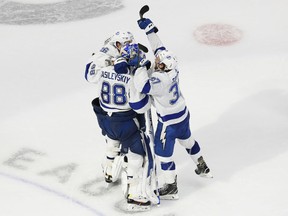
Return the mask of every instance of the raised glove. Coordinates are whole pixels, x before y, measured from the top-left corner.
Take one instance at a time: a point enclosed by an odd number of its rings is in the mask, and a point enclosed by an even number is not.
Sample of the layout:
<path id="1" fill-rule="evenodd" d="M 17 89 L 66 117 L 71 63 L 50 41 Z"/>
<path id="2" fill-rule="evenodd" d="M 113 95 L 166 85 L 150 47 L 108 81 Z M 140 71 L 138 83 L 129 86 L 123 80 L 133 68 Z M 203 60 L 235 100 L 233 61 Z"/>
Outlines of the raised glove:
<path id="1" fill-rule="evenodd" d="M 155 26 L 151 20 L 146 18 L 143 18 L 137 21 L 138 25 L 140 28 L 141 29 L 145 30 L 145 31 L 147 35 L 151 33 L 156 32 L 154 33 L 158 32 L 158 28 Z"/>

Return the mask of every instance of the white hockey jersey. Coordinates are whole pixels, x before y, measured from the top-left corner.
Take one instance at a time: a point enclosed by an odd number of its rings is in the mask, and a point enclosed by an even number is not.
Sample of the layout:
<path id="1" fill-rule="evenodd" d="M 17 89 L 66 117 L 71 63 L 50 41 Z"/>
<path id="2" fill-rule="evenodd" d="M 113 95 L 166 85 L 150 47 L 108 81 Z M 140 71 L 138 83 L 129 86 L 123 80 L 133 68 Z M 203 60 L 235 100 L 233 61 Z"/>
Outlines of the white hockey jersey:
<path id="1" fill-rule="evenodd" d="M 186 118 L 188 114 L 188 110 L 186 106 L 185 100 L 181 92 L 179 85 L 179 72 L 177 67 L 169 72 L 159 71 L 155 71 L 153 66 L 148 72 L 145 67 L 140 67 L 136 72 L 134 78 L 134 82 L 137 90 L 141 92 L 152 96 L 153 100 L 152 102 L 155 108 L 159 118 L 159 120 L 167 125 L 175 124 L 182 121 Z M 164 50 L 165 48 L 162 43 L 158 37 L 155 33 L 148 34 L 148 39 L 155 55 L 157 55 L 158 50 Z"/>
<path id="2" fill-rule="evenodd" d="M 104 111 L 109 113 L 118 112 L 122 112 L 127 111 L 133 109 L 139 113 L 143 113 L 147 111 L 150 107 L 151 102 L 149 96 L 144 94 L 139 93 L 135 88 L 133 78 L 130 74 L 117 74 L 114 70 L 114 65 L 108 65 L 104 62 L 108 62 L 113 56 L 107 54 L 109 46 L 107 52 L 100 52 L 93 55 L 89 62 L 86 66 L 85 77 L 87 81 L 93 83 L 97 84 L 97 88 L 96 93 L 99 97 L 100 105 Z"/>
<path id="3" fill-rule="evenodd" d="M 116 47 L 115 47 L 108 43 L 101 48 L 99 52 L 94 53 L 89 61 L 89 62 L 86 67 L 85 75 L 85 79 L 89 82 L 93 83 L 97 83 L 98 81 L 98 77 L 95 75 L 98 74 L 98 71 L 105 67 L 109 66 L 116 58 L 120 55 Z M 94 66 L 92 70 L 91 66 L 92 62 Z M 89 70 L 90 68 L 90 72 Z"/>

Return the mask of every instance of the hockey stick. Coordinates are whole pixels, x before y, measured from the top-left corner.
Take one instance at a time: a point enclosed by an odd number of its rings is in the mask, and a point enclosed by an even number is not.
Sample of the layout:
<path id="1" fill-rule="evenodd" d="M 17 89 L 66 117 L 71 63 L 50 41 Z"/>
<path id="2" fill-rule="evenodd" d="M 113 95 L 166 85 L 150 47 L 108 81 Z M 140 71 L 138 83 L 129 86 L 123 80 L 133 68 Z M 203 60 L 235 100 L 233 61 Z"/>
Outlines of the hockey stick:
<path id="1" fill-rule="evenodd" d="M 140 19 L 143 19 L 144 14 L 150 10 L 149 6 L 148 5 L 145 5 L 140 9 L 139 13 Z M 157 33 L 158 31 L 158 29 L 155 25 L 154 29 L 155 27 L 154 32 Z"/>
<path id="2" fill-rule="evenodd" d="M 153 179 L 156 182 L 154 182 L 156 189 L 155 188 L 157 199 L 158 197 L 158 206 L 160 203 L 160 198 L 158 188 L 159 188 L 158 183 L 157 168 L 156 164 L 156 160 L 154 148 L 154 130 L 152 116 L 151 109 L 149 109 L 146 113 L 146 118 L 148 122 L 149 132 L 150 137 L 150 141 L 149 145 L 151 153 L 152 159 L 152 168 L 149 172 L 150 178 L 151 183 L 150 181 L 151 184 Z"/>
<path id="3" fill-rule="evenodd" d="M 149 6 L 148 5 L 144 5 L 140 10 L 139 13 L 140 19 L 142 19 L 144 14 L 149 11 Z"/>
<path id="4" fill-rule="evenodd" d="M 148 53 L 148 51 L 149 51 L 147 47 L 142 44 L 138 43 L 138 47 L 140 51 L 141 49 L 144 53 Z"/>

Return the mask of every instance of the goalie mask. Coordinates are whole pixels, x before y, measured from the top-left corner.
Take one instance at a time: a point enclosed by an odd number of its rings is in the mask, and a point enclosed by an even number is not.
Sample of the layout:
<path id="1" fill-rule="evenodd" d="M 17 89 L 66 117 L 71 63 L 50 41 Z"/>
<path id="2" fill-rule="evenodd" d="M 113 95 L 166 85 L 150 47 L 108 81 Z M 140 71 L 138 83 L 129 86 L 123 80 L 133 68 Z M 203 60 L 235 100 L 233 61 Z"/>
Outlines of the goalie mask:
<path id="1" fill-rule="evenodd" d="M 138 65 L 141 60 L 146 58 L 146 57 L 145 53 L 141 50 L 139 48 L 138 44 L 128 44 L 123 47 L 122 48 L 120 52 L 121 56 L 125 58 L 130 66 L 138 66 Z"/>
<path id="2" fill-rule="evenodd" d="M 158 69 L 162 70 L 167 72 L 173 70 L 177 65 L 177 60 L 173 53 L 167 50 L 163 50 L 157 53 L 156 58 L 155 62 L 157 66 Z"/>

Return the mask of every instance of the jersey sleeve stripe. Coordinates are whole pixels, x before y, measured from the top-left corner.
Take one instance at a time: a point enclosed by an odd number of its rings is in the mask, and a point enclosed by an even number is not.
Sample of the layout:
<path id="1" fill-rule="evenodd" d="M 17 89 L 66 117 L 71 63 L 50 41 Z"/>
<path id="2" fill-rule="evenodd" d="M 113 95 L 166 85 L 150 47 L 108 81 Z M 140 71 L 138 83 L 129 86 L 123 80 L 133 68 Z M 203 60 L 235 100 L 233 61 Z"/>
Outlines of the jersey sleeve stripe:
<path id="1" fill-rule="evenodd" d="M 93 62 L 91 62 L 87 64 L 85 70 L 85 78 L 88 82 L 88 74 L 90 66 L 92 63 Z"/>
<path id="2" fill-rule="evenodd" d="M 187 107 L 185 107 L 184 110 L 181 111 L 177 113 L 167 115 L 163 116 L 160 116 L 157 112 L 157 114 L 162 121 L 162 122 L 166 122 L 170 120 L 179 118 L 185 114 L 186 112 Z"/>
<path id="3" fill-rule="evenodd" d="M 107 112 L 115 112 L 130 111 L 126 109 L 113 108 L 105 105 L 105 104 L 100 101 L 100 105 L 103 110 Z"/>
<path id="4" fill-rule="evenodd" d="M 166 48 L 162 46 L 162 47 L 157 48 L 154 53 L 154 55 L 156 55 L 158 51 L 166 50 Z"/>
<path id="5" fill-rule="evenodd" d="M 141 92 L 142 93 L 146 94 L 150 92 L 151 88 L 151 86 L 149 80 L 145 83 L 145 84 Z"/>
<path id="6" fill-rule="evenodd" d="M 141 109 L 147 105 L 149 101 L 149 97 L 147 94 L 143 99 L 137 102 L 130 102 L 129 104 L 131 108 L 135 110 L 139 110 Z"/>

